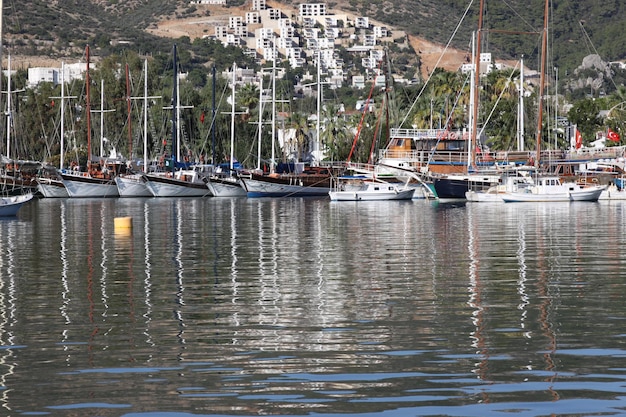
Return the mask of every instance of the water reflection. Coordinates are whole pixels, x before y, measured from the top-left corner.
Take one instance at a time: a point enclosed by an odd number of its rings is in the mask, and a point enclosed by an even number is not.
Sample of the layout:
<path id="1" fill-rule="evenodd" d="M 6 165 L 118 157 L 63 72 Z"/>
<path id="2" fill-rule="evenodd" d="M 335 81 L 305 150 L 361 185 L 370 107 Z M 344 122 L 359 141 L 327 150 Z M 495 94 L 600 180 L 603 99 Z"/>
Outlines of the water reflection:
<path id="1" fill-rule="evenodd" d="M 131 199 L 38 201 L 10 222 L 0 222 L 0 383 L 3 408 L 21 413 L 63 415 L 75 409 L 90 415 L 135 416 L 174 411 L 194 415 L 212 414 L 427 415 L 495 415 L 523 409 L 527 415 L 566 414 L 578 411 L 575 401 L 583 401 L 594 414 L 615 414 L 625 390 L 619 361 L 625 356 L 622 345 L 623 244 L 624 208 L 618 204 L 475 205 L 407 202 L 329 204 L 326 199 Z M 132 216 L 133 229 L 122 234 L 113 227 L 115 217 Z M 33 399 L 33 388 L 42 394 Z"/>

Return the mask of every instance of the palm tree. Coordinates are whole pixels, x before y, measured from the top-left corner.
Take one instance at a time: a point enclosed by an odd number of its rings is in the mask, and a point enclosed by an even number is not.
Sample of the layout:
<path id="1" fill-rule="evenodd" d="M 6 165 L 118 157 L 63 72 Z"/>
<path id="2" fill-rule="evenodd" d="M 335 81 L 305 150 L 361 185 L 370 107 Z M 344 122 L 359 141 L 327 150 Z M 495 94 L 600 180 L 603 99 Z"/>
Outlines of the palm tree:
<path id="1" fill-rule="evenodd" d="M 350 147 L 348 128 L 345 120 L 339 112 L 339 106 L 332 104 L 326 104 L 322 111 L 321 117 L 322 127 L 319 133 L 321 142 L 325 149 L 329 151 L 329 156 L 332 161 L 346 160 Z"/>
<path id="2" fill-rule="evenodd" d="M 305 151 L 308 147 L 309 131 L 308 120 L 305 114 L 294 112 L 290 114 L 289 123 L 290 127 L 294 129 L 295 133 L 295 149 L 288 149 L 291 153 L 295 150 L 296 156 L 296 161 L 300 161 Z"/>

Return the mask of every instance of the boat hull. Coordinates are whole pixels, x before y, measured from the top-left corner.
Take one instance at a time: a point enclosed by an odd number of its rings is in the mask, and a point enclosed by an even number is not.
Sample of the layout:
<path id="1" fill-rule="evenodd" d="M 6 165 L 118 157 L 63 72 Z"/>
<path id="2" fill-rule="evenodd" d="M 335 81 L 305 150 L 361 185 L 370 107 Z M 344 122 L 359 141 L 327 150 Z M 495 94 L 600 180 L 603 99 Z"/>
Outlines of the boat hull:
<path id="1" fill-rule="evenodd" d="M 205 183 L 194 183 L 165 176 L 159 175 L 146 175 L 146 185 L 154 197 L 202 197 L 211 196 L 211 192 Z"/>
<path id="2" fill-rule="evenodd" d="M 505 202 L 557 202 L 580 201 L 585 201 L 594 202 L 598 200 L 605 187 L 592 187 L 589 189 L 583 189 L 571 191 L 567 191 L 558 193 L 544 193 L 522 192 L 506 193 L 502 195 L 502 200 Z"/>
<path id="3" fill-rule="evenodd" d="M 400 200 L 412 200 L 414 195 L 415 189 L 411 188 L 406 190 L 384 192 L 366 191 L 331 191 L 329 194 L 331 201 L 377 201 Z"/>
<path id="4" fill-rule="evenodd" d="M 211 178 L 207 184 L 208 187 L 211 193 L 214 197 L 245 197 L 247 193 L 243 186 L 239 182 L 237 179 L 233 179 Z"/>
<path id="5" fill-rule="evenodd" d="M 34 197 L 32 193 L 28 193 L 23 195 L 11 196 L 0 198 L 0 216 L 5 217 L 16 216 L 20 208 Z"/>
<path id="6" fill-rule="evenodd" d="M 133 174 L 131 175 L 119 176 L 115 178 L 115 181 L 120 197 L 154 197 L 143 178 L 143 176 L 139 174 Z"/>
<path id="7" fill-rule="evenodd" d="M 118 197 L 119 195 L 117 187 L 114 180 L 100 179 L 87 176 L 72 175 L 62 174 L 63 179 L 62 181 L 65 186 L 70 198 L 103 198 Z"/>
<path id="8" fill-rule="evenodd" d="M 61 180 L 50 179 L 46 178 L 39 178 L 37 188 L 39 192 L 43 197 L 48 198 L 65 198 L 69 197 L 68 192 L 64 184 Z"/>
<path id="9" fill-rule="evenodd" d="M 322 179 L 318 184 L 308 185 L 299 181 L 297 177 L 289 178 L 293 181 L 288 182 L 281 178 L 279 182 L 269 177 L 264 179 L 248 178 L 241 179 L 248 197 L 288 197 L 293 196 L 297 197 L 308 196 L 326 196 L 331 190 L 329 179 Z"/>
<path id="10" fill-rule="evenodd" d="M 433 184 L 436 195 L 440 198 L 457 198 L 466 199 L 466 192 L 470 190 L 486 190 L 493 185 L 498 183 L 499 176 L 488 176 L 478 176 L 474 177 L 470 176 L 461 176 L 437 177 L 433 178 Z"/>

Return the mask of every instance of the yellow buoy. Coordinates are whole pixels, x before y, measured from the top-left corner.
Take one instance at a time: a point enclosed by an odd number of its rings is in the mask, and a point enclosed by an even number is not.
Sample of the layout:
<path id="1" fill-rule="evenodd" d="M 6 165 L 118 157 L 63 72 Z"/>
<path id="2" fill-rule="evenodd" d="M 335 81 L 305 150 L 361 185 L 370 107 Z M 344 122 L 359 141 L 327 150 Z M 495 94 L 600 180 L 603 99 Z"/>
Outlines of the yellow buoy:
<path id="1" fill-rule="evenodd" d="M 123 230 L 128 231 L 128 229 L 132 229 L 132 217 L 118 217 L 114 219 L 114 227 L 116 231 L 119 230 Z"/>

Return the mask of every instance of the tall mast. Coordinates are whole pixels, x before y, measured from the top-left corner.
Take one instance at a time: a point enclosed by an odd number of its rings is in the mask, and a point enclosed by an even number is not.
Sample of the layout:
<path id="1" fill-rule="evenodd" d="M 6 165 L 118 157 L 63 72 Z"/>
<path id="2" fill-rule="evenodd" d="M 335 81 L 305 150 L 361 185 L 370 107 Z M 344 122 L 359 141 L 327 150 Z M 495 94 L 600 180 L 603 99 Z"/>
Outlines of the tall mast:
<path id="1" fill-rule="evenodd" d="M 86 107 L 87 129 L 87 169 L 89 170 L 91 163 L 91 114 L 90 91 L 90 74 L 89 69 L 90 65 L 89 46 L 88 44 L 86 47 L 86 78 L 85 76 L 86 84 Z"/>
<path id="2" fill-rule="evenodd" d="M 235 125 L 235 95 L 236 73 L 236 63 L 233 63 L 232 70 L 232 91 L 231 102 L 232 100 L 231 107 L 231 126 L 230 161 L 229 167 L 230 169 L 230 175 L 234 167 L 233 163 L 234 155 L 234 147 Z"/>
<path id="3" fill-rule="evenodd" d="M 63 170 L 64 168 L 64 133 L 65 135 L 64 128 L 64 117 L 65 117 L 64 113 L 65 85 L 65 65 L 62 61 L 61 68 L 61 109 L 60 142 L 61 146 L 60 153 L 60 169 Z"/>
<path id="4" fill-rule="evenodd" d="M 541 63 L 540 82 L 538 98 L 538 116 L 536 138 L 536 148 L 535 167 L 538 168 L 540 164 L 541 141 L 542 137 L 543 100 L 544 100 L 545 75 L 546 69 L 546 58 L 548 27 L 549 0 L 545 0 L 544 17 L 544 25 L 542 37 Z"/>
<path id="5" fill-rule="evenodd" d="M 178 82 L 176 48 L 176 44 L 174 44 L 173 51 L 173 71 L 174 75 L 173 84 L 172 107 L 172 130 L 171 134 L 172 138 L 171 159 L 172 164 L 171 171 L 174 172 L 176 163 L 177 135 L 177 108 L 178 100 L 177 102 L 178 92 Z"/>
<path id="6" fill-rule="evenodd" d="M 132 160 L 133 153 L 132 140 L 131 115 L 131 100 L 130 89 L 129 70 L 129 66 L 127 62 L 125 66 L 126 84 L 126 90 L 127 112 L 128 138 L 128 142 L 129 150 L 128 159 Z"/>
<path id="7" fill-rule="evenodd" d="M 212 151 L 212 156 L 211 160 L 212 164 L 215 164 L 217 160 L 216 143 L 216 138 L 215 125 L 214 125 L 216 118 L 216 67 L 217 66 L 213 65 L 212 72 L 212 116 L 211 125 L 212 145 L 211 147 Z"/>
<path id="8" fill-rule="evenodd" d="M 263 69 L 260 73 L 259 88 L 259 107 L 258 114 L 259 112 L 258 128 L 258 132 L 257 155 L 257 170 L 261 170 L 261 151 L 262 147 L 261 145 L 263 129 L 263 122 L 262 118 L 263 114 Z"/>
<path id="9" fill-rule="evenodd" d="M 12 124 L 12 117 L 11 88 L 11 58 L 9 53 L 8 57 L 7 76 L 7 99 L 6 124 L 6 148 L 7 158 L 11 158 L 10 149 L 10 135 Z"/>
<path id="10" fill-rule="evenodd" d="M 2 91 L 2 74 L 3 50 L 3 0 L 0 0 L 0 91 Z M 0 109 L 2 109 L 1 102 L 2 102 L 1 97 L 1 93 L 0 96 Z M 7 155 L 8 153 L 8 148 L 7 150 Z"/>
<path id="11" fill-rule="evenodd" d="M 479 94 L 480 69 L 481 43 L 481 37 L 483 24 L 484 4 L 484 0 L 480 0 L 478 28 L 476 36 L 475 54 L 474 61 L 475 67 L 473 92 L 473 108 L 472 123 L 470 137 L 470 142 L 468 151 L 469 157 L 469 166 L 473 166 L 475 159 L 476 145 L 478 140 L 477 135 L 477 129 Z"/>
<path id="12" fill-rule="evenodd" d="M 523 151 L 525 146 L 524 143 L 524 94 L 524 61 L 522 56 L 520 63 L 520 77 L 519 94 L 518 105 L 517 144 L 518 151 Z"/>
<path id="13" fill-rule="evenodd" d="M 148 134 L 147 136 L 148 128 L 148 95 L 147 97 L 148 89 L 148 79 L 147 81 L 148 73 L 148 62 L 146 58 L 144 64 L 144 121 L 143 144 L 143 172 L 147 174 L 148 154 L 147 146 Z"/>

